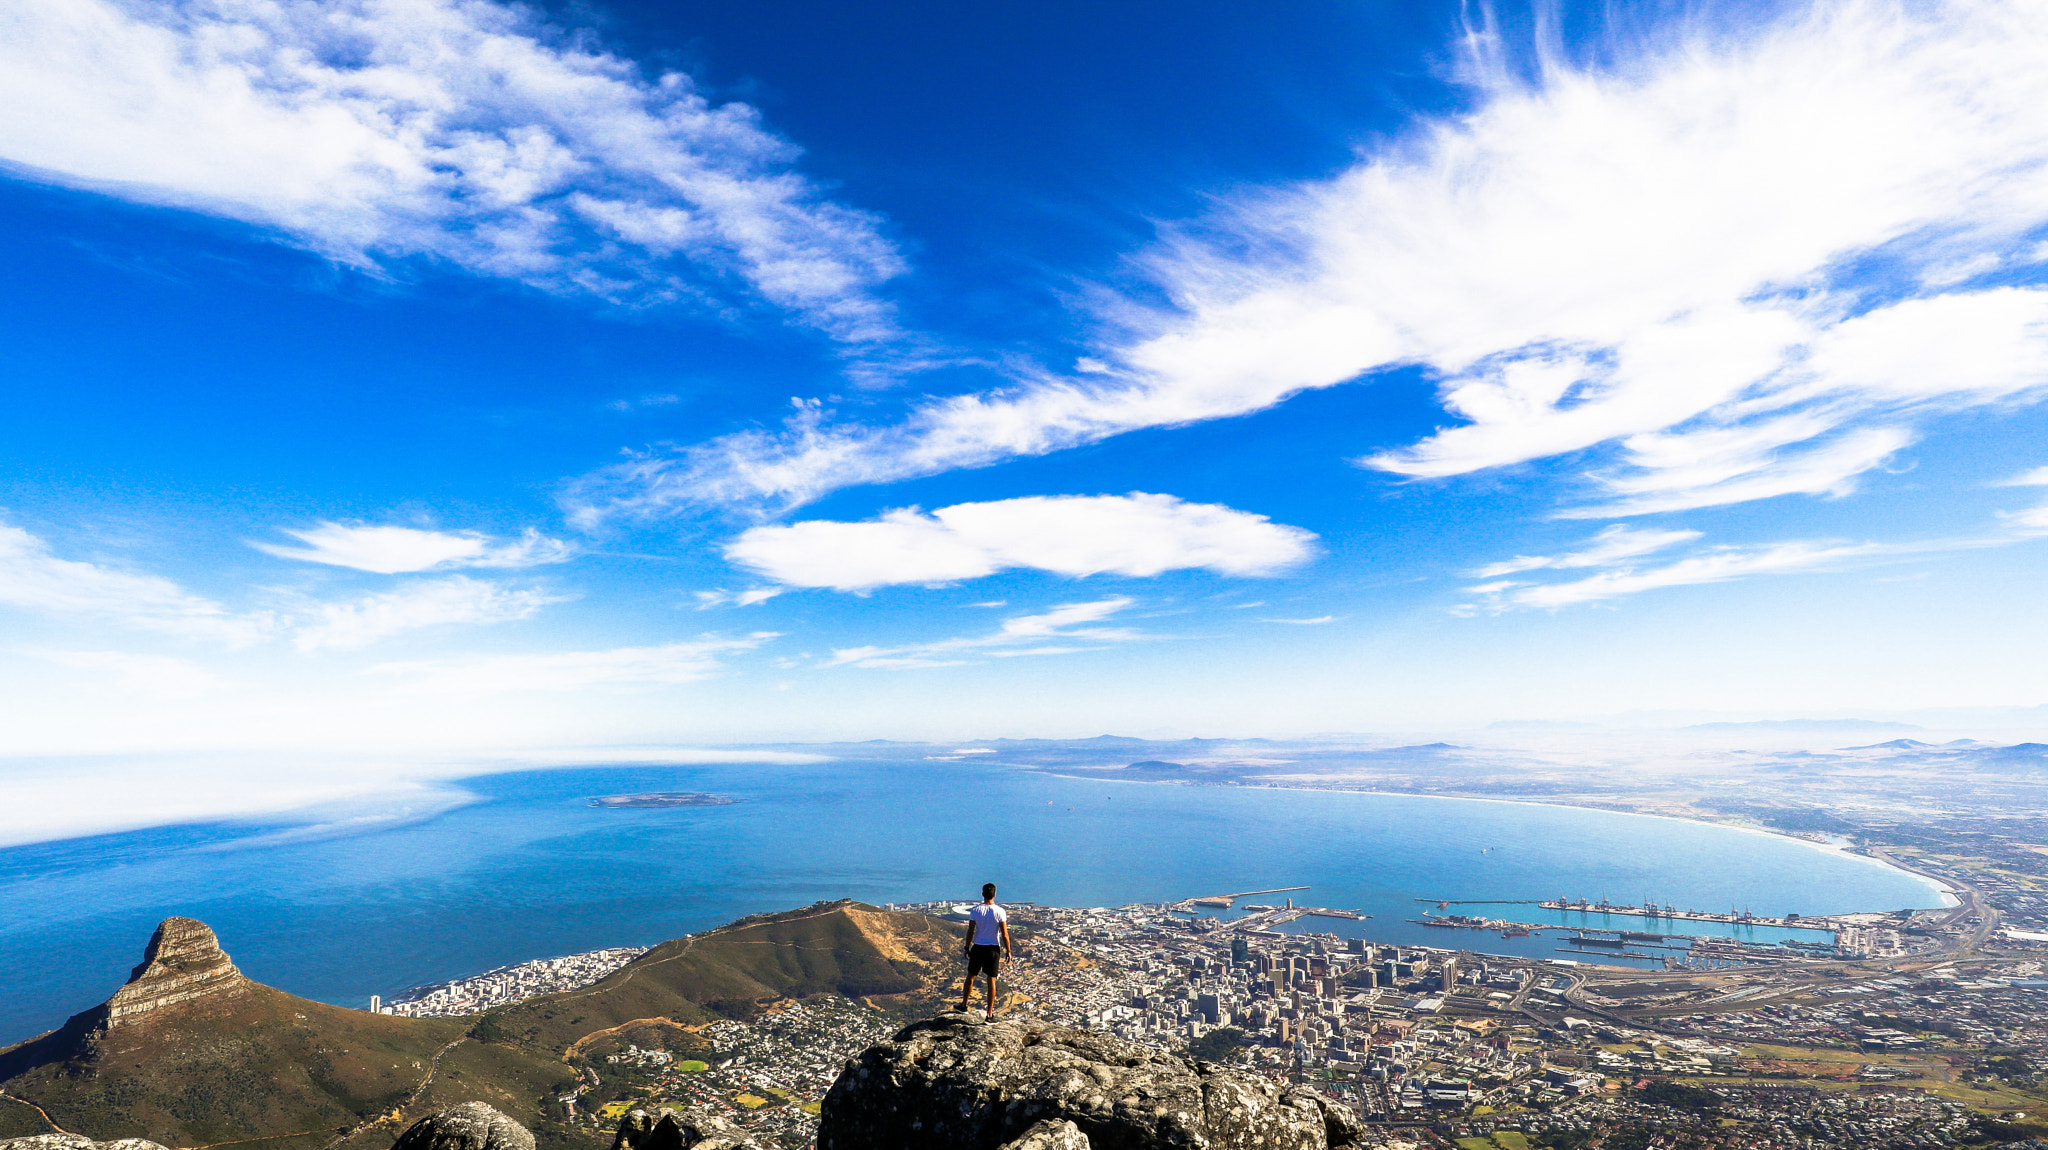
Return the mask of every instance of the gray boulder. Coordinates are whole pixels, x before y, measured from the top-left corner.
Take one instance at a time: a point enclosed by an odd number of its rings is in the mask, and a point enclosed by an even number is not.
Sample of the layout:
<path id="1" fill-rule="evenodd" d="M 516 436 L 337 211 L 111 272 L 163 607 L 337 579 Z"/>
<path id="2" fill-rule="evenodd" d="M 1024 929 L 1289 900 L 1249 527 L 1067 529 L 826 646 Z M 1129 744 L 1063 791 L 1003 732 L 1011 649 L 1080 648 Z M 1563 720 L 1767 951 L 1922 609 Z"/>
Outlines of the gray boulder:
<path id="1" fill-rule="evenodd" d="M 98 1142 L 86 1136 L 70 1133 L 54 1133 L 0 1140 L 0 1150 L 167 1150 L 161 1144 L 139 1138 L 125 1138 Z"/>
<path id="2" fill-rule="evenodd" d="M 1027 1019 L 985 1024 L 974 1014 L 946 1013 L 907 1028 L 848 1063 L 823 1102 L 817 1150 L 1001 1150 L 1021 1139 L 1039 1138 L 1045 1148 L 1064 1147 L 1043 1124 L 1071 1123 L 1091 1150 L 1333 1150 L 1356 1145 L 1362 1128 L 1347 1108 L 1303 1088 L 1286 1086 L 1210 1063 L 1187 1060 L 1108 1036 Z"/>
<path id="3" fill-rule="evenodd" d="M 635 1109 L 622 1118 L 612 1150 L 776 1150 L 743 1129 L 714 1114 L 692 1108 L 679 1109 L 664 1107 L 651 1111 Z"/>
<path id="4" fill-rule="evenodd" d="M 1034 1125 L 1019 1137 L 1004 1145 L 1003 1150 L 1092 1150 L 1089 1139 L 1070 1121 L 1044 1120 Z"/>
<path id="5" fill-rule="evenodd" d="M 415 1122 L 399 1136 L 391 1150 L 535 1150 L 535 1138 L 529 1131 L 510 1118 L 486 1104 L 479 1102 L 467 1102 L 437 1112 Z"/>

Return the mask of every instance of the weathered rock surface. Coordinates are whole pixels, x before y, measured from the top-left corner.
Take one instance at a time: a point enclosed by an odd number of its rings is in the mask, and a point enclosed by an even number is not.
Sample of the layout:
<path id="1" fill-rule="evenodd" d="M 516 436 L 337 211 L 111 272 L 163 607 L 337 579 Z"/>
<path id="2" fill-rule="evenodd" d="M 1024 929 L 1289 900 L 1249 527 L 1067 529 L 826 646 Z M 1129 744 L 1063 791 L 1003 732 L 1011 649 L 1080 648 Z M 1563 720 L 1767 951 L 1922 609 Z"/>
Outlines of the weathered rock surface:
<path id="1" fill-rule="evenodd" d="M 211 929 L 195 919 L 176 917 L 163 920 L 150 940 L 143 963 L 134 969 L 129 980 L 106 1004 L 105 1028 L 112 1029 L 140 1021 L 152 1013 L 174 1005 L 208 997 L 237 995 L 245 990 L 245 979 L 220 947 Z"/>
<path id="2" fill-rule="evenodd" d="M 490 1106 L 480 1102 L 467 1102 L 437 1112 L 415 1122 L 399 1136 L 391 1150 L 535 1150 L 535 1137 L 524 1127 Z"/>
<path id="3" fill-rule="evenodd" d="M 663 1107 L 654 1111 L 636 1110 L 629 1112 L 621 1121 L 612 1150 L 776 1150 L 770 1145 L 718 1116 L 691 1108 L 679 1109 Z"/>
<path id="4" fill-rule="evenodd" d="M 1090 1140 L 1070 1121 L 1044 1120 L 1034 1125 L 1018 1138 L 1004 1145 L 1003 1150 L 1091 1150 Z"/>
<path id="5" fill-rule="evenodd" d="M 1334 1150 L 1355 1145 L 1362 1129 L 1347 1108 L 1304 1089 L 1284 1086 L 1220 1066 L 1178 1058 L 1111 1037 L 1030 1020 L 983 1023 L 973 1014 L 947 1013 L 907 1028 L 849 1063 L 824 1100 L 817 1150 L 1000 1150 L 1019 1139 L 1036 1138 L 1047 1148 L 1063 1146 L 1040 1123 L 1071 1122 L 1092 1150 Z"/>
<path id="6" fill-rule="evenodd" d="M 138 1138 L 128 1138 L 105 1141 L 95 1141 L 82 1135 L 67 1133 L 53 1133 L 5 1140 L 0 1140 L 0 1150 L 167 1150 L 161 1144 Z"/>

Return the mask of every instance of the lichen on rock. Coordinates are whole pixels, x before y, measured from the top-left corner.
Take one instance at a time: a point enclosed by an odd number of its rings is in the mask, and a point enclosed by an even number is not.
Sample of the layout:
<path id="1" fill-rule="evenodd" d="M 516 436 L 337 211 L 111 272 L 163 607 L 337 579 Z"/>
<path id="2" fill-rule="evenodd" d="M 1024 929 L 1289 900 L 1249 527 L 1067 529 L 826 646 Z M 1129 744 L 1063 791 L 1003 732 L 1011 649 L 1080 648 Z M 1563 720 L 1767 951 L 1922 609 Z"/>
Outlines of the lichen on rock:
<path id="1" fill-rule="evenodd" d="M 1017 1138 L 1005 1144 L 1002 1150 L 1092 1150 L 1090 1141 L 1073 1122 L 1065 1120 L 1056 1121 L 1048 1119 L 1034 1125 Z"/>
<path id="2" fill-rule="evenodd" d="M 444 1109 L 415 1122 L 399 1136 L 391 1150 L 535 1150 L 535 1137 L 523 1126 L 485 1103 L 472 1101 Z"/>
<path id="3" fill-rule="evenodd" d="M 1031 1019 L 985 1023 L 973 1014 L 947 1013 L 909 1027 L 848 1063 L 823 1102 L 817 1150 L 998 1150 L 1032 1137 L 1046 1148 L 1086 1145 L 1093 1150 L 1334 1150 L 1355 1145 L 1362 1129 L 1348 1109 L 1309 1090 L 1280 1084 L 1213 1064 L 1191 1061 L 1108 1036 Z M 1071 1123 L 1086 1143 L 1052 1141 L 1060 1123 Z"/>
<path id="4" fill-rule="evenodd" d="M 70 1133 L 52 1133 L 4 1140 L 0 1140 L 0 1150 L 167 1150 L 161 1144 L 140 1138 L 126 1138 L 98 1141 L 82 1135 Z"/>
<path id="5" fill-rule="evenodd" d="M 635 1109 L 622 1118 L 612 1150 L 774 1150 L 769 1145 L 722 1118 L 693 1108 L 661 1108 L 651 1111 Z"/>

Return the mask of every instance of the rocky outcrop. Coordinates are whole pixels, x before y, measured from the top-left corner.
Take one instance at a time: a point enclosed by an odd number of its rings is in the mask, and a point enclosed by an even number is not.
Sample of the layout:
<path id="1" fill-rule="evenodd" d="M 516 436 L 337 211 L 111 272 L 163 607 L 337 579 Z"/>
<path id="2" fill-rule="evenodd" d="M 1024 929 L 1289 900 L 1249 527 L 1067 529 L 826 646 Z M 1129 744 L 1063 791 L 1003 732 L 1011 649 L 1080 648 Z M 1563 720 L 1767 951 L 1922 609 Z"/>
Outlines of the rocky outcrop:
<path id="1" fill-rule="evenodd" d="M 415 1122 L 399 1136 L 391 1150 L 535 1150 L 535 1138 L 527 1129 L 500 1112 L 482 1102 L 467 1102 L 437 1112 Z"/>
<path id="2" fill-rule="evenodd" d="M 775 1150 L 770 1145 L 714 1114 L 689 1108 L 679 1109 L 663 1107 L 654 1111 L 634 1110 L 622 1118 L 612 1150 Z"/>
<path id="3" fill-rule="evenodd" d="M 1044 1120 L 1034 1125 L 1019 1137 L 1004 1145 L 1003 1150 L 1090 1150 L 1090 1141 L 1072 1121 Z"/>
<path id="4" fill-rule="evenodd" d="M 174 916 L 163 921 L 151 938 L 142 964 L 134 968 L 129 981 L 105 1004 L 104 1026 L 110 1030 L 139 1021 L 165 1008 L 202 999 L 237 995 L 245 991 L 245 979 L 219 946 L 213 931 L 200 921 Z"/>
<path id="5" fill-rule="evenodd" d="M 850 1061 L 824 1100 L 817 1150 L 1025 1150 L 1179 1150 L 1335 1150 L 1356 1145 L 1362 1129 L 1347 1108 L 1305 1089 L 1284 1086 L 1218 1065 L 1182 1059 L 1112 1037 L 1031 1020 L 984 1023 L 972 1014 L 948 1013 L 914 1025 Z"/>
<path id="6" fill-rule="evenodd" d="M 138 1138 L 128 1138 L 105 1141 L 96 1141 L 81 1135 L 66 1132 L 0 1140 L 0 1150 L 167 1150 L 161 1144 Z"/>

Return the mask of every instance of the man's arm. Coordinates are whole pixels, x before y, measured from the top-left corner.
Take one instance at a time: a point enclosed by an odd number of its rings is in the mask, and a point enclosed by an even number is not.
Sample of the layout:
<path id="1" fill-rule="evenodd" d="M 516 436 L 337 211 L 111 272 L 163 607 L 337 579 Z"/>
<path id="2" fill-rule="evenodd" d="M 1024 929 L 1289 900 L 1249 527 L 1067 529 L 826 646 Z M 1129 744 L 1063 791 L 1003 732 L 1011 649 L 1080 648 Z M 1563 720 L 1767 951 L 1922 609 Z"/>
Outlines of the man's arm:
<path id="1" fill-rule="evenodd" d="M 963 943 L 963 949 L 971 951 L 976 930 L 976 925 L 972 917 L 970 916 L 967 923 Z"/>
<path id="2" fill-rule="evenodd" d="M 1009 955 L 1012 951 L 1011 940 L 1007 928 L 1007 921 L 1005 920 L 999 923 L 999 930 L 1005 955 Z"/>

